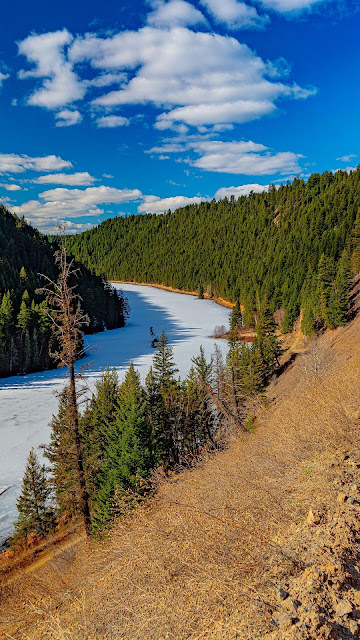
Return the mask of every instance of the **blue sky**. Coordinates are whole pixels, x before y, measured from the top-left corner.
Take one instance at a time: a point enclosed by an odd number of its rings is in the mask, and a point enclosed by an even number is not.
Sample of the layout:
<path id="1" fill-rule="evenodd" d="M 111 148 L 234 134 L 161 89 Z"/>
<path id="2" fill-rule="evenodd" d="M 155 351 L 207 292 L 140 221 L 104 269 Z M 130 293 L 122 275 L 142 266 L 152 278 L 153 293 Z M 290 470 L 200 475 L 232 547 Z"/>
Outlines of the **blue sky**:
<path id="1" fill-rule="evenodd" d="M 360 101 L 359 68 L 360 9 L 358 0 L 167 0 L 74 1 L 64 0 L 58 8 L 45 0 L 19 1 L 14 9 L 10 2 L 2 8 L 0 55 L 0 200 L 11 210 L 24 217 L 45 233 L 54 231 L 58 223 L 67 220 L 69 232 L 84 230 L 111 216 L 144 211 L 158 213 L 191 202 L 248 192 L 316 171 L 346 169 L 360 163 L 359 105 Z"/>

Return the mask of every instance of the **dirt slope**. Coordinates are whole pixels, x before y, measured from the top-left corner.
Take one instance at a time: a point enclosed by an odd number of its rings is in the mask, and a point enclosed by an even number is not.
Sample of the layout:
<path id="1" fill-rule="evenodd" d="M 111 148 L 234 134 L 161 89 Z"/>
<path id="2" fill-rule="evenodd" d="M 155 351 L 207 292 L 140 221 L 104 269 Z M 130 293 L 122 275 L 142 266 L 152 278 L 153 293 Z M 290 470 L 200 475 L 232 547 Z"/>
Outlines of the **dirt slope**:
<path id="1" fill-rule="evenodd" d="M 138 510 L 132 519 L 119 525 L 103 545 L 81 543 L 67 549 L 37 571 L 20 575 L 9 585 L 4 584 L 0 620 L 0 637 L 35 640 L 113 640 L 252 639 L 349 638 L 356 633 L 358 597 L 357 575 L 348 576 L 347 562 L 352 562 L 359 551 L 356 525 L 357 489 L 359 483 L 356 447 L 359 436 L 360 318 L 356 319 L 346 327 L 326 334 L 306 352 L 299 354 L 294 362 L 268 391 L 269 407 L 258 410 L 255 434 L 233 438 L 229 449 L 203 462 L 201 466 L 162 483 L 157 498 Z M 342 619 L 336 607 L 343 598 L 351 609 Z M 313 599 L 305 599 L 304 591 L 312 579 Z M 309 509 L 318 523 L 310 522 Z M 334 548 L 329 547 L 332 538 L 338 541 Z M 346 494 L 341 502 L 338 493 Z"/>

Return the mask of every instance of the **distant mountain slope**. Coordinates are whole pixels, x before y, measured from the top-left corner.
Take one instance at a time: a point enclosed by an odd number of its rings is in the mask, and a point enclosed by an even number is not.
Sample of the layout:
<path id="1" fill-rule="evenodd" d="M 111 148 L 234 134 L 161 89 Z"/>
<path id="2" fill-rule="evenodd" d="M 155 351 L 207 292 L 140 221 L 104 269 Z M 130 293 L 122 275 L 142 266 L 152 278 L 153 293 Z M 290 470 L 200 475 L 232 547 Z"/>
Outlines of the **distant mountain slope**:
<path id="1" fill-rule="evenodd" d="M 109 279 L 159 283 L 182 289 L 195 290 L 202 286 L 209 292 L 233 301 L 239 298 L 249 313 L 256 307 L 256 298 L 269 300 L 273 311 L 282 307 L 286 308 L 285 328 L 291 326 L 304 300 L 311 297 L 316 305 L 319 262 L 323 253 L 329 279 L 335 283 L 337 266 L 345 248 L 349 259 L 354 251 L 353 230 L 360 203 L 360 168 L 349 173 L 343 171 L 311 175 L 307 182 L 298 178 L 278 189 L 274 186 L 264 193 L 203 203 L 199 205 L 190 205 L 166 215 L 137 215 L 106 220 L 100 226 L 70 239 L 70 248 L 76 257 L 100 274 L 104 273 Z"/>
<path id="2" fill-rule="evenodd" d="M 54 263 L 54 254 L 56 247 L 34 228 L 26 224 L 24 220 L 19 218 L 0 206 L 0 376 L 26 372 L 50 367 L 54 364 L 48 353 L 52 338 L 51 324 L 46 314 L 46 304 L 44 298 L 34 292 L 42 283 L 38 274 L 45 274 L 52 278 L 56 278 L 56 269 Z M 125 325 L 126 303 L 122 297 L 118 297 L 114 289 L 100 277 L 93 274 L 85 267 L 81 267 L 78 283 L 78 291 L 82 299 L 83 310 L 89 315 L 90 324 L 85 330 L 90 333 L 101 331 L 106 327 L 110 329 Z"/>

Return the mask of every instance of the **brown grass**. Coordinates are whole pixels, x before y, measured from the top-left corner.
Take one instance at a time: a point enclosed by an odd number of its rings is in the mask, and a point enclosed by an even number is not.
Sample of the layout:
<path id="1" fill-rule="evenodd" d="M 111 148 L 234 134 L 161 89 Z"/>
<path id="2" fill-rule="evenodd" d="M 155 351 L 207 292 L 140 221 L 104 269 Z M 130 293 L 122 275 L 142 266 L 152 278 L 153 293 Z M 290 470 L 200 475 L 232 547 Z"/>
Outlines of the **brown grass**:
<path id="1" fill-rule="evenodd" d="M 311 345 L 268 391 L 269 407 L 258 412 L 256 432 L 252 435 L 233 437 L 228 450 L 203 460 L 199 467 L 160 483 L 158 495 L 136 511 L 133 517 L 117 525 L 107 541 L 101 544 L 83 542 L 67 549 L 38 570 L 21 574 L 8 586 L 3 586 L 3 603 L 0 615 L 0 637 L 33 640 L 162 640 L 203 639 L 228 640 L 235 638 L 256 640 L 266 635 L 271 612 L 277 605 L 270 596 L 281 576 L 296 572 L 302 559 L 280 542 L 295 524 L 303 519 L 315 495 L 321 493 L 321 464 L 329 452 L 353 445 L 359 435 L 358 422 L 360 402 L 359 372 L 360 360 L 360 320 L 356 319 L 345 328 L 325 334 L 318 343 Z"/>

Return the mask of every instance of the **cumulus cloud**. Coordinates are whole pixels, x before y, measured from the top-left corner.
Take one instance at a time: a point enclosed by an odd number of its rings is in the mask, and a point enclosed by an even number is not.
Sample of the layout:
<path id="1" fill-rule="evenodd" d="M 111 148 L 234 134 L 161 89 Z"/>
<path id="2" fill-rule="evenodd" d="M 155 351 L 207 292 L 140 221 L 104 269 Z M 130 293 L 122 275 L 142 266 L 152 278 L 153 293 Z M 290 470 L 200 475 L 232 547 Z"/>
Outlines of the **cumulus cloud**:
<path id="1" fill-rule="evenodd" d="M 242 142 L 206 141 L 197 145 L 197 151 L 201 153 L 201 157 L 194 161 L 191 165 L 209 171 L 247 175 L 267 175 L 295 173 L 302 171 L 297 161 L 303 156 L 290 152 L 285 152 L 273 153 L 262 145 L 255 145 L 254 151 L 248 151 Z"/>
<path id="2" fill-rule="evenodd" d="M 168 2 L 162 2 L 158 3 L 154 11 L 149 14 L 147 21 L 149 25 L 157 27 L 171 28 L 177 26 L 193 26 L 199 24 L 206 24 L 206 21 L 201 12 L 197 10 L 194 6 L 183 0 L 171 0 Z"/>
<path id="3" fill-rule="evenodd" d="M 156 196 L 144 196 L 144 202 L 138 206 L 138 212 L 153 213 L 158 214 L 163 213 L 169 210 L 173 211 L 177 208 L 196 203 L 200 203 L 206 200 L 206 198 L 198 197 L 192 197 L 178 196 L 165 198 L 161 198 Z"/>
<path id="4" fill-rule="evenodd" d="M 312 8 L 315 5 L 329 0 L 260 0 L 263 6 L 268 9 L 272 9 L 279 12 L 284 13 L 298 12 L 299 11 Z"/>
<path id="5" fill-rule="evenodd" d="M 2 83 L 11 76 L 8 75 L 10 74 L 5 74 L 1 72 L 0 73 L 0 88 L 2 87 Z"/>
<path id="6" fill-rule="evenodd" d="M 78 124 L 82 121 L 82 117 L 81 113 L 77 110 L 64 109 L 59 112 L 55 114 L 56 122 L 56 127 L 63 127 L 72 126 Z"/>
<path id="7" fill-rule="evenodd" d="M 0 186 L 8 191 L 17 191 L 21 190 L 21 186 L 20 186 L 16 184 L 8 184 L 2 183 L 4 184 L 0 184 Z"/>
<path id="8" fill-rule="evenodd" d="M 40 157 L 31 157 L 27 155 L 7 154 L 0 153 L 0 174 L 9 173 L 21 173 L 29 170 L 38 172 L 60 170 L 72 167 L 72 162 L 64 160 L 58 156 L 52 155 Z"/>
<path id="9" fill-rule="evenodd" d="M 273 153 L 267 146 L 251 141 L 236 141 L 228 142 L 217 140 L 203 139 L 199 136 L 188 136 L 190 137 L 168 139 L 160 146 L 151 148 L 148 153 L 164 154 L 175 153 L 180 154 L 191 152 L 200 157 L 189 157 L 185 160 L 193 166 L 208 171 L 248 175 L 274 175 L 278 173 L 284 175 L 292 173 L 296 174 L 301 171 L 298 160 L 304 156 L 290 152 Z"/>
<path id="10" fill-rule="evenodd" d="M 87 223 L 76 223 L 72 221 L 58 219 L 58 218 L 46 218 L 36 217 L 36 228 L 45 234 L 55 234 L 59 232 L 59 225 L 66 228 L 66 234 L 72 234 L 79 233 L 87 230 L 93 227 L 95 225 L 91 222 Z M 28 221 L 30 224 L 34 221 L 30 219 Z"/>
<path id="11" fill-rule="evenodd" d="M 269 17 L 259 15 L 255 7 L 252 7 L 241 1 L 237 0 L 200 0 L 200 2 L 209 12 L 215 21 L 222 23 L 232 29 L 251 28 L 261 28 L 269 21 Z"/>
<path id="12" fill-rule="evenodd" d="M 137 189 L 132 190 L 126 189 L 118 189 L 102 185 L 97 187 L 89 187 L 85 189 L 75 189 L 57 188 L 45 191 L 39 194 L 39 200 L 33 200 L 26 202 L 21 205 L 13 207 L 13 211 L 19 215 L 23 215 L 28 218 L 55 218 L 59 219 L 77 217 L 88 217 L 97 216 L 105 212 L 99 205 L 114 204 L 129 202 L 140 199 L 143 194 Z"/>
<path id="13" fill-rule="evenodd" d="M 43 79 L 42 85 L 32 93 L 28 99 L 28 104 L 53 109 L 59 108 L 83 98 L 86 90 L 86 84 L 82 83 L 74 71 L 72 63 L 67 58 L 66 51 L 74 37 L 65 29 L 64 30 L 38 35 L 32 35 L 28 37 L 19 44 L 19 53 L 26 57 L 27 61 L 35 66 L 30 70 L 23 70 L 18 74 L 21 79 L 32 78 L 39 78 Z"/>
<path id="14" fill-rule="evenodd" d="M 248 195 L 252 192 L 257 193 L 262 193 L 268 189 L 268 185 L 252 184 L 247 184 L 236 187 L 224 187 L 217 190 L 214 196 L 215 199 L 221 199 L 227 197 L 234 196 L 237 198 Z"/>
<path id="15" fill-rule="evenodd" d="M 114 128 L 118 127 L 127 126 L 130 124 L 130 120 L 126 117 L 114 115 L 109 115 L 101 117 L 96 120 L 97 127 L 102 128 Z"/>
<path id="16" fill-rule="evenodd" d="M 184 0 L 156 1 L 153 5 L 156 9 L 148 15 L 149 24 L 137 31 L 124 31 L 103 37 L 96 34 L 74 37 L 66 30 L 30 36 L 20 43 L 19 51 L 33 67 L 20 73 L 20 78 L 34 78 L 40 82 L 28 99 L 28 104 L 35 105 L 58 111 L 56 115 L 58 127 L 76 124 L 82 119 L 78 110 L 68 108 L 70 104 L 83 99 L 87 91 L 91 93 L 91 106 L 107 111 L 95 120 L 97 126 L 122 126 L 127 123 L 111 112 L 121 105 L 151 105 L 159 109 L 155 127 L 161 130 L 169 129 L 181 133 L 186 126 L 220 126 L 247 122 L 273 113 L 282 99 L 304 99 L 317 92 L 314 88 L 304 89 L 295 83 L 283 80 L 289 75 L 289 66 L 285 63 L 264 61 L 247 45 L 232 37 L 186 28 L 183 24 L 189 25 L 205 19 L 194 6 Z M 235 26 L 260 26 L 265 18 L 259 15 L 255 8 L 237 0 L 202 0 L 216 20 Z M 95 73 L 93 80 L 88 78 Z"/>
<path id="17" fill-rule="evenodd" d="M 77 172 L 72 174 L 66 174 L 60 173 L 44 175 L 40 176 L 32 181 L 33 183 L 38 184 L 58 184 L 72 186 L 86 186 L 90 185 L 94 183 L 96 179 L 87 172 Z"/>
<path id="18" fill-rule="evenodd" d="M 356 154 L 348 154 L 350 155 L 346 155 L 336 158 L 337 161 L 339 161 L 347 163 L 351 161 L 352 159 L 356 157 Z"/>
<path id="19" fill-rule="evenodd" d="M 137 31 L 121 32 L 105 39 L 91 34 L 75 39 L 69 50 L 69 59 L 75 64 L 88 62 L 93 68 L 108 73 L 125 70 L 133 75 L 119 90 L 113 90 L 94 99 L 93 104 L 98 107 L 113 108 L 120 105 L 151 104 L 166 110 L 158 116 L 157 129 L 174 128 L 174 123 L 199 126 L 246 122 L 275 112 L 277 101 L 282 98 L 296 99 L 305 98 L 313 94 L 315 90 L 304 90 L 294 84 L 287 84 L 274 80 L 273 67 L 259 57 L 246 45 L 233 38 L 209 33 L 197 32 L 184 28 L 160 29 L 147 26 Z"/>

